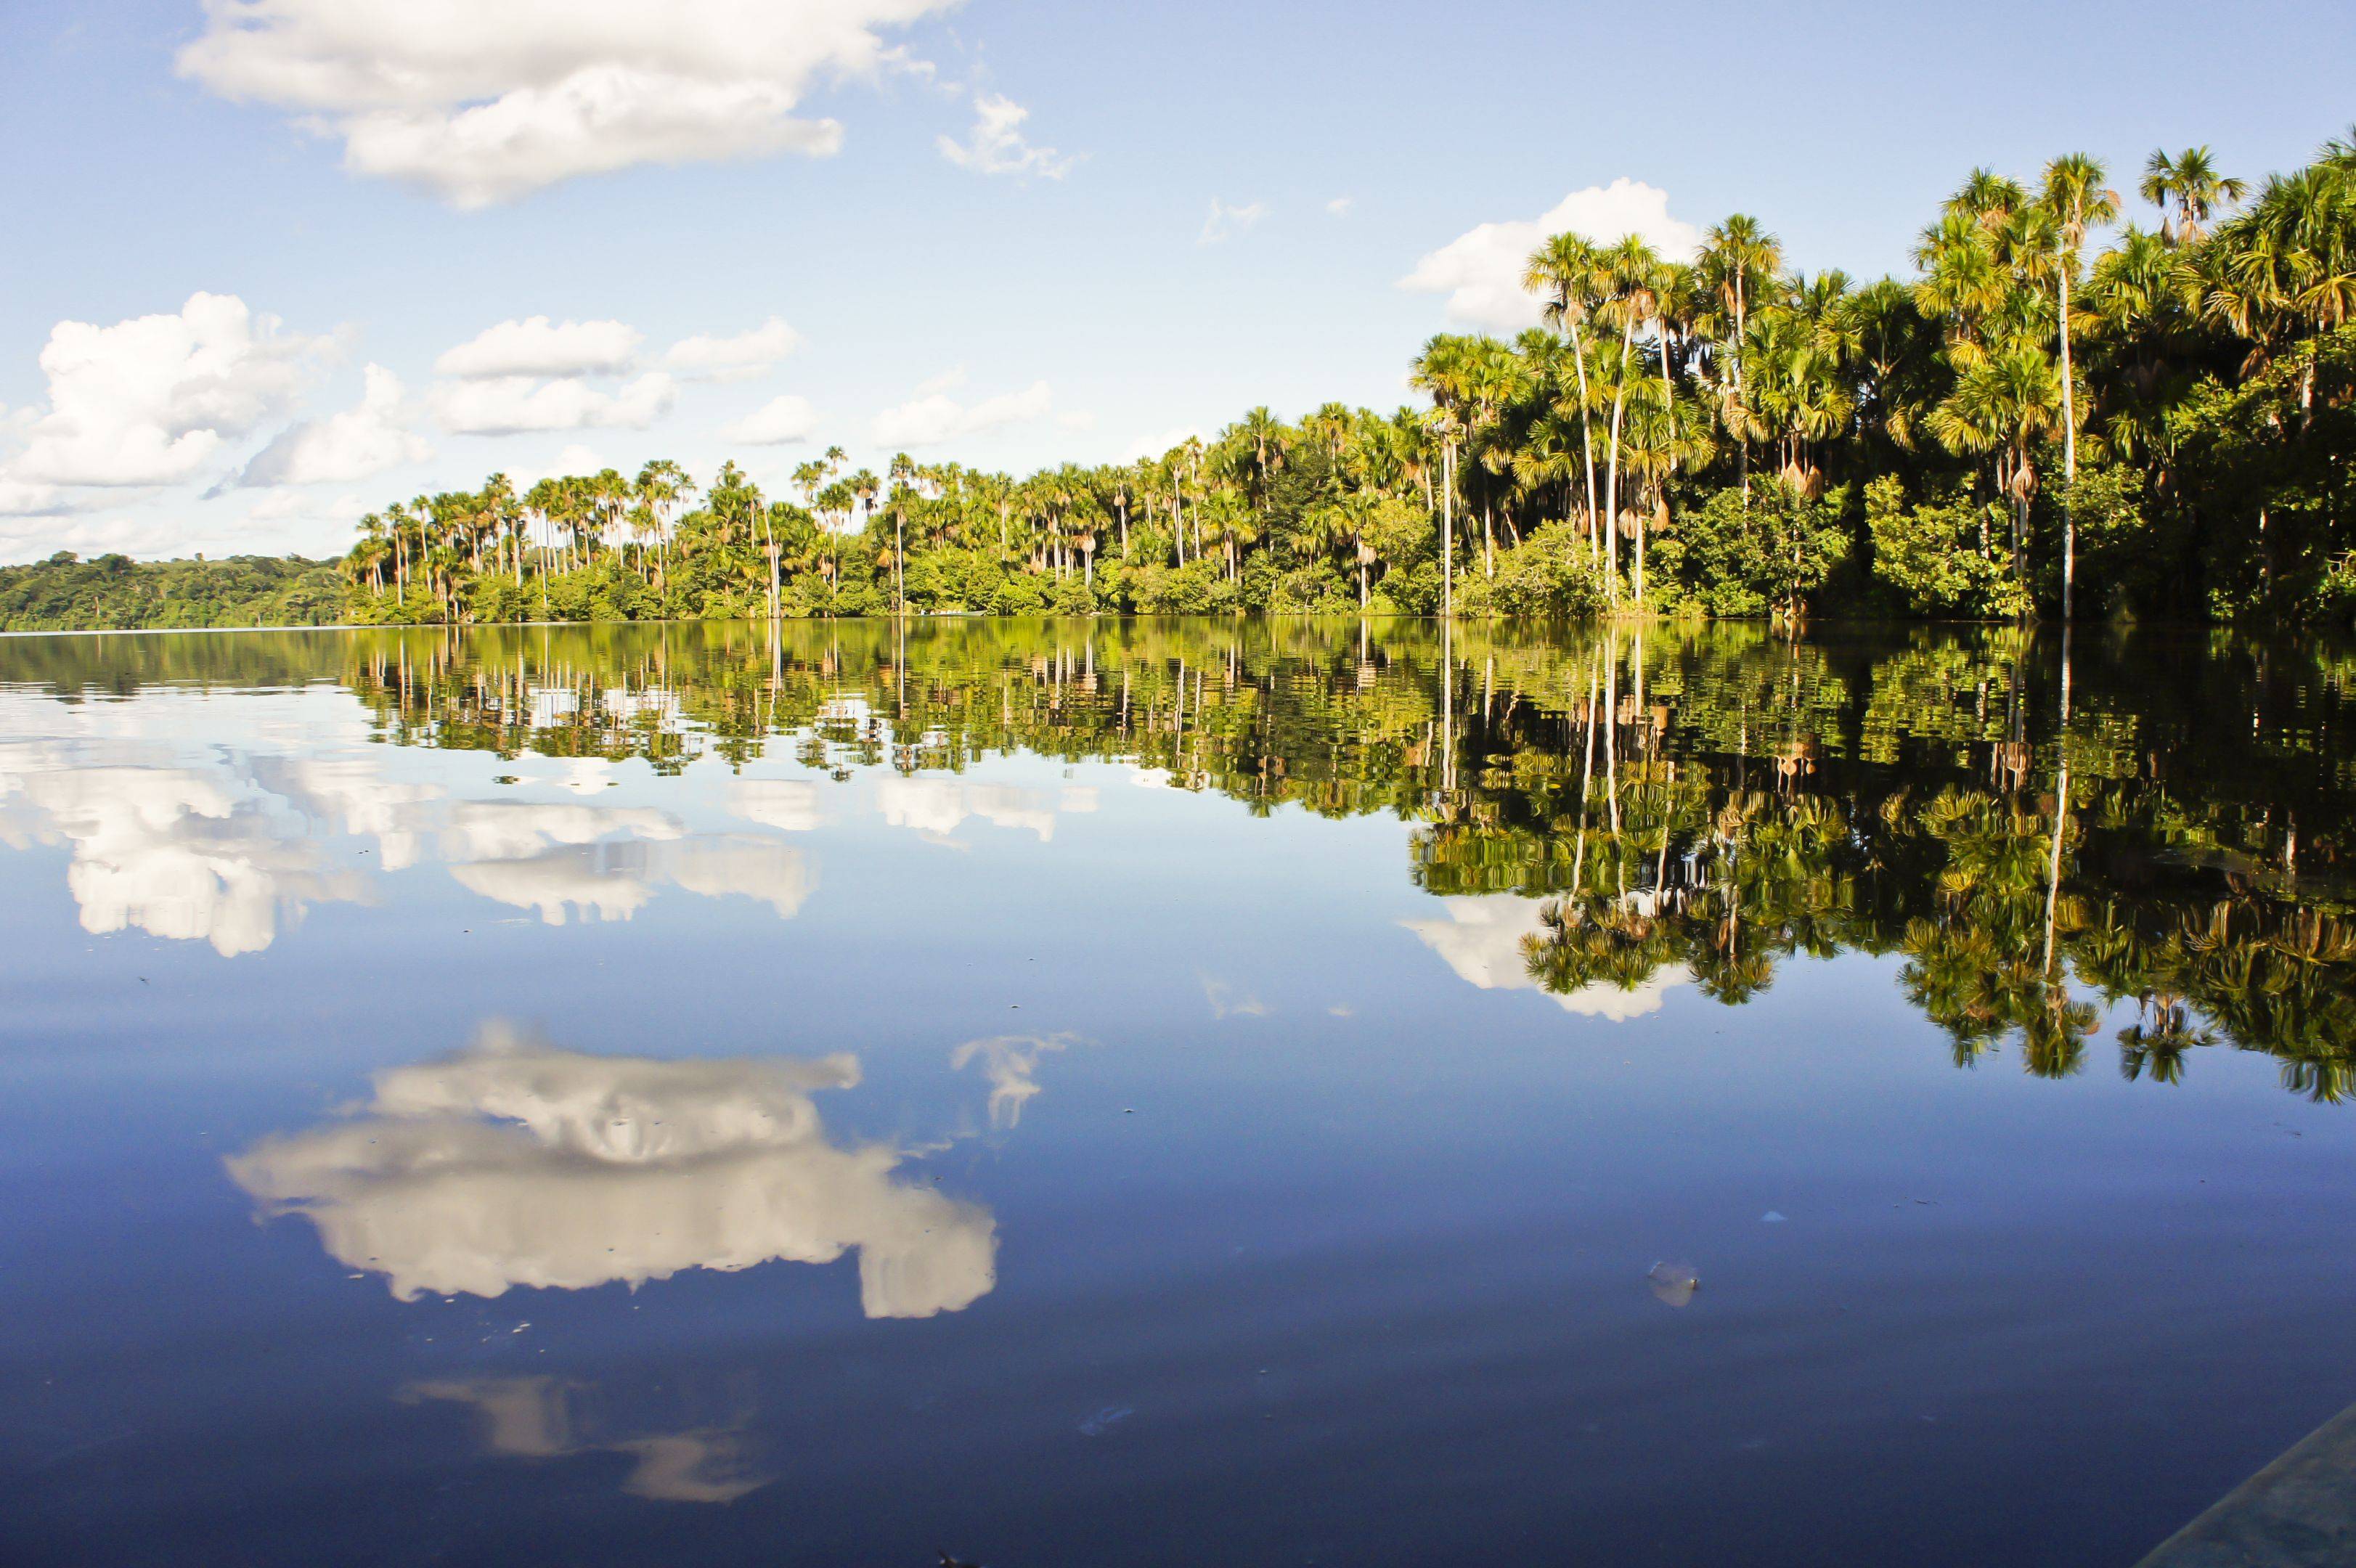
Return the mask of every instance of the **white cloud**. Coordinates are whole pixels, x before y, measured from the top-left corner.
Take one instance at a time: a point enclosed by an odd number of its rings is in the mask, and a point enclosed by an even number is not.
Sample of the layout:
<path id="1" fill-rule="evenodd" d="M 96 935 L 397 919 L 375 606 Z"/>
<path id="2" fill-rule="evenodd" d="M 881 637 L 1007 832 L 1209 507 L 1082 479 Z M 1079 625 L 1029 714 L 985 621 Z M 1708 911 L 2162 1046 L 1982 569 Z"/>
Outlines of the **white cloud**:
<path id="1" fill-rule="evenodd" d="M 744 444 L 765 445 L 791 443 L 808 440 L 815 428 L 816 413 L 808 399 L 794 395 L 784 395 L 776 398 L 741 419 L 722 426 L 721 433 L 724 440 Z"/>
<path id="2" fill-rule="evenodd" d="M 1160 459 L 1174 449 L 1193 439 L 1208 439 L 1199 427 L 1178 427 L 1141 437 L 1130 444 L 1121 454 L 1119 461 L 1125 464 Z"/>
<path id="3" fill-rule="evenodd" d="M 545 315 L 495 324 L 467 342 L 445 350 L 434 363 L 438 375 L 473 379 L 623 374 L 632 368 L 644 335 L 618 320 L 552 323 Z"/>
<path id="4" fill-rule="evenodd" d="M 1590 187 L 1571 193 L 1537 219 L 1483 223 L 1422 258 L 1398 286 L 1408 291 L 1448 294 L 1443 315 L 1452 323 L 1508 334 L 1541 323 L 1541 302 L 1520 286 L 1528 256 L 1547 238 L 1564 231 L 1574 231 L 1602 246 L 1635 233 L 1669 258 L 1687 261 L 1702 242 L 1699 229 L 1669 215 L 1665 191 L 1622 176 L 1607 187 Z"/>
<path id="5" fill-rule="evenodd" d="M 969 406 L 959 404 L 944 394 L 926 396 L 878 413 L 871 423 L 871 438 L 879 445 L 908 449 L 935 444 L 1046 417 L 1052 409 L 1049 385 L 1044 379 L 1017 393 L 1002 394 Z"/>
<path id="6" fill-rule="evenodd" d="M 1073 411 L 1057 416 L 1056 422 L 1060 428 L 1072 431 L 1085 431 L 1093 429 L 1097 422 L 1097 414 L 1088 411 Z"/>
<path id="7" fill-rule="evenodd" d="M 889 1145 L 843 1148 L 828 1139 L 812 1093 L 858 1083 L 856 1058 L 678 1060 L 578 1054 L 488 1029 L 472 1049 L 446 1060 L 379 1072 L 371 1100 L 351 1118 L 261 1142 L 226 1162 L 230 1175 L 269 1214 L 299 1213 L 313 1223 L 327 1252 L 348 1267 L 382 1275 L 396 1298 L 465 1293 L 492 1298 L 518 1286 L 573 1289 L 665 1279 L 687 1268 L 738 1271 L 777 1260 L 823 1264 L 856 1250 L 862 1307 L 868 1317 L 924 1317 L 965 1307 L 994 1286 L 995 1223 L 987 1211 L 894 1176 L 905 1156 Z"/>
<path id="8" fill-rule="evenodd" d="M 59 515 L 70 509 L 56 485 L 23 482 L 0 472 L 0 517 L 48 517 Z"/>
<path id="9" fill-rule="evenodd" d="M 1038 176 L 1049 179 L 1062 179 L 1076 163 L 1077 157 L 1059 155 L 1055 148 L 1031 145 L 1020 131 L 1030 113 L 1026 108 L 1001 95 L 979 93 L 975 97 L 976 122 L 965 143 L 943 133 L 936 140 L 940 153 L 954 165 L 987 175 Z"/>
<path id="10" fill-rule="evenodd" d="M 645 429 L 669 411 L 676 399 L 677 384 L 669 373 L 654 370 L 609 393 L 594 388 L 578 377 L 540 381 L 528 375 L 453 382 L 436 388 L 433 395 L 434 412 L 443 428 L 455 433 L 498 435 L 537 431 L 561 431 L 597 427 Z"/>
<path id="11" fill-rule="evenodd" d="M 1205 245 L 1221 242 L 1253 227 L 1267 215 L 1268 208 L 1264 202 L 1255 202 L 1241 206 L 1230 206 L 1214 198 L 1210 205 L 1209 214 L 1198 237 L 1198 244 Z"/>
<path id="12" fill-rule="evenodd" d="M 1333 217 L 1339 218 L 1347 216 L 1354 205 L 1354 198 L 1348 196 L 1341 196 L 1329 200 L 1325 205 L 1325 211 Z"/>
<path id="13" fill-rule="evenodd" d="M 811 89 L 840 79 L 872 78 L 912 62 L 879 35 L 946 7 L 949 0 L 412 0 L 390 9 L 380 0 L 208 0 L 206 30 L 177 56 L 177 71 L 222 97 L 286 109 L 303 129 L 342 139 L 347 172 L 420 185 L 464 209 L 510 199 L 570 177 L 639 165 L 767 155 L 787 151 L 829 155 L 841 144 L 841 124 L 792 113 Z"/>
<path id="14" fill-rule="evenodd" d="M 244 520 L 250 525 L 265 526 L 294 520 L 353 523 L 369 510 L 368 505 L 355 495 L 346 494 L 324 503 L 315 491 L 294 487 L 265 488 L 247 509 Z"/>
<path id="15" fill-rule="evenodd" d="M 960 362 L 921 382 L 916 388 L 916 394 L 921 397 L 950 391 L 963 385 L 968 377 L 968 367 Z"/>
<path id="16" fill-rule="evenodd" d="M 784 319 L 773 315 L 759 327 L 730 336 L 693 336 L 673 344 L 665 356 L 665 365 L 689 377 L 732 380 L 764 373 L 799 347 L 804 340 Z"/>
<path id="17" fill-rule="evenodd" d="M 46 411 L 16 421 L 27 443 L 5 471 L 11 511 L 55 504 L 45 485 L 127 486 L 161 485 L 187 478 L 222 453 L 228 444 L 288 408 L 321 362 L 337 349 L 335 338 L 285 333 L 273 316 L 255 315 L 238 296 L 198 293 L 176 314 L 142 316 L 106 326 L 68 320 L 56 325 L 38 359 L 49 389 Z"/>
<path id="18" fill-rule="evenodd" d="M 1450 965 L 1459 977 L 1483 990 L 1541 990 L 1528 970 L 1526 943 L 1542 933 L 1542 901 L 1500 893 L 1444 898 L 1441 901 L 1447 919 L 1401 922 Z M 1657 970 L 1636 987 L 1627 989 L 1607 981 L 1596 981 L 1567 994 L 1549 994 L 1566 1012 L 1619 1022 L 1659 1010 L 1670 987 L 1689 981 L 1689 972 L 1673 965 Z"/>
<path id="19" fill-rule="evenodd" d="M 358 405 L 320 421 L 299 422 L 282 432 L 246 464 L 237 483 L 249 486 L 300 485 L 353 482 L 402 464 L 420 462 L 432 455 L 429 443 L 408 429 L 400 380 L 387 368 L 372 363 L 365 368 L 363 397 Z"/>
<path id="20" fill-rule="evenodd" d="M 595 475 L 609 465 L 602 454 L 584 443 L 573 443 L 565 445 L 552 461 L 544 464 L 527 463 L 510 465 L 507 470 L 518 493 L 528 491 L 541 479 Z"/>

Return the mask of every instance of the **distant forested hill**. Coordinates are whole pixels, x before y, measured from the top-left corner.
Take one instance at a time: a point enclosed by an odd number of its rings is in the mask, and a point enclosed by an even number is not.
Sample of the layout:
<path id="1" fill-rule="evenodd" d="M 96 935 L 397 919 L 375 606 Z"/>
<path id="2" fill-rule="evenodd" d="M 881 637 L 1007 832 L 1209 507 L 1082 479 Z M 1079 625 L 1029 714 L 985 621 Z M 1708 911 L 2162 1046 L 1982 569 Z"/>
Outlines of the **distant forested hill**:
<path id="1" fill-rule="evenodd" d="M 0 568 L 0 631 L 37 631 L 320 625 L 343 619 L 345 585 L 335 564 L 294 557 L 240 556 L 218 560 L 197 559 L 139 563 L 117 553 L 82 561 L 72 551 L 60 551 L 43 562 Z"/>

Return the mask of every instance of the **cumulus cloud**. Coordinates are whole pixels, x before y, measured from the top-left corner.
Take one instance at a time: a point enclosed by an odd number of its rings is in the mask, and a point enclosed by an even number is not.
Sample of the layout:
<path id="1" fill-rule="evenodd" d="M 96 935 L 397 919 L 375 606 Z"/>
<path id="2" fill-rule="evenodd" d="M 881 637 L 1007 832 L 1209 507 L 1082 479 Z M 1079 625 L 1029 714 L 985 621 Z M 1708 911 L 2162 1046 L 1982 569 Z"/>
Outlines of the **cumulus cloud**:
<path id="1" fill-rule="evenodd" d="M 824 1264 L 855 1250 L 862 1309 L 869 1317 L 922 1317 L 963 1308 L 994 1286 L 995 1224 L 987 1211 L 894 1176 L 905 1156 L 888 1145 L 844 1149 L 829 1140 L 811 1094 L 859 1083 L 856 1058 L 665 1060 L 578 1054 L 494 1029 L 455 1057 L 377 1073 L 370 1100 L 349 1117 L 302 1133 L 263 1139 L 226 1162 L 231 1178 L 270 1215 L 299 1213 L 313 1224 L 326 1251 L 350 1269 L 383 1275 L 396 1298 L 465 1293 L 492 1298 L 518 1286 L 573 1289 L 665 1279 L 687 1268 L 739 1271 L 776 1260 Z"/>
<path id="2" fill-rule="evenodd" d="M 722 426 L 721 433 L 724 440 L 743 444 L 766 445 L 791 443 L 808 440 L 815 430 L 816 413 L 809 400 L 796 395 L 783 395 L 773 400 L 742 418 Z"/>
<path id="3" fill-rule="evenodd" d="M 976 121 L 965 142 L 942 133 L 936 142 L 940 152 L 951 164 L 986 175 L 1037 176 L 1051 179 L 1062 179 L 1076 163 L 1077 157 L 1060 155 L 1055 148 L 1031 145 L 1020 129 L 1029 116 L 1028 109 L 1001 95 L 978 93 L 975 99 Z"/>
<path id="4" fill-rule="evenodd" d="M 541 380 L 528 375 L 449 382 L 437 387 L 432 395 L 434 416 L 444 430 L 454 433 L 494 435 L 592 428 L 646 429 L 670 411 L 676 400 L 677 382 L 667 371 L 650 371 L 608 392 L 576 376 Z"/>
<path id="5" fill-rule="evenodd" d="M 1119 460 L 1125 464 L 1149 460 L 1158 460 L 1190 440 L 1206 439 L 1205 434 L 1199 427 L 1178 427 L 1141 437 L 1125 449 Z"/>
<path id="6" fill-rule="evenodd" d="M 140 316 L 105 326 L 73 321 L 57 323 L 38 359 L 48 387 L 46 408 L 19 421 L 26 444 L 6 469 L 8 509 L 22 512 L 57 502 L 53 486 L 132 486 L 163 485 L 188 478 L 220 455 L 228 444 L 284 411 L 338 346 L 335 338 L 287 333 L 274 316 L 255 315 L 238 296 L 198 293 L 177 314 Z"/>
<path id="7" fill-rule="evenodd" d="M 1268 214 L 1266 203 L 1255 202 L 1240 206 L 1231 206 L 1215 198 L 1211 203 L 1208 216 L 1198 236 L 1198 244 L 1206 245 L 1221 242 L 1252 228 Z"/>
<path id="8" fill-rule="evenodd" d="M 761 326 L 733 336 L 696 335 L 674 343 L 664 357 L 666 365 L 689 378 L 734 380 L 765 373 L 800 347 L 803 337 L 780 317 L 771 316 Z"/>
<path id="9" fill-rule="evenodd" d="M 878 445 L 909 449 L 939 443 L 1044 418 L 1051 411 L 1051 389 L 1044 379 L 1017 393 L 1001 394 L 969 405 L 961 404 L 941 392 L 922 397 L 876 414 L 871 424 L 871 437 Z"/>
<path id="10" fill-rule="evenodd" d="M 299 127 L 341 139 L 347 172 L 419 185 L 463 209 L 509 200 L 567 178 L 637 165 L 837 151 L 843 136 L 839 123 L 793 113 L 812 88 L 911 64 L 882 34 L 946 7 L 951 0 L 408 0 L 393 16 L 379 0 L 208 0 L 206 30 L 176 57 L 178 72 L 224 98 L 288 110 Z"/>
<path id="11" fill-rule="evenodd" d="M 1548 237 L 1565 231 L 1578 232 L 1597 244 L 1610 244 L 1633 233 L 1666 255 L 1684 260 L 1698 248 L 1702 236 L 1697 227 L 1669 215 L 1666 192 L 1624 177 L 1571 193 L 1537 219 L 1483 223 L 1423 257 L 1398 286 L 1409 291 L 1447 294 L 1443 314 L 1451 322 L 1507 335 L 1541 323 L 1541 302 L 1520 286 L 1528 256 Z"/>
<path id="12" fill-rule="evenodd" d="M 298 422 L 279 434 L 247 464 L 236 482 L 244 486 L 301 485 L 351 482 L 431 456 L 430 443 L 408 429 L 402 384 L 389 369 L 372 363 L 364 368 L 364 391 L 359 404 L 322 420 Z"/>
<path id="13" fill-rule="evenodd" d="M 435 359 L 435 371 L 444 376 L 473 379 L 562 377 L 623 374 L 634 368 L 643 334 L 616 319 L 556 323 L 544 315 L 497 323 L 468 341 L 446 350 Z"/>
<path id="14" fill-rule="evenodd" d="M 0 517 L 54 517 L 72 509 L 56 485 L 24 482 L 0 472 Z"/>
<path id="15" fill-rule="evenodd" d="M 1456 976 L 1481 989 L 1535 990 L 1541 988 L 1528 972 L 1526 944 L 1542 933 L 1541 901 L 1500 893 L 1445 898 L 1440 901 L 1447 918 L 1400 923 L 1447 963 Z M 1680 966 L 1661 968 L 1633 989 L 1601 980 L 1551 998 L 1567 1012 L 1619 1022 L 1659 1010 L 1670 987 L 1688 982 L 1690 975 Z"/>
<path id="16" fill-rule="evenodd" d="M 1347 216 L 1354 205 L 1354 198 L 1348 196 L 1341 196 L 1331 199 L 1325 205 L 1325 211 L 1333 217 L 1339 218 Z"/>

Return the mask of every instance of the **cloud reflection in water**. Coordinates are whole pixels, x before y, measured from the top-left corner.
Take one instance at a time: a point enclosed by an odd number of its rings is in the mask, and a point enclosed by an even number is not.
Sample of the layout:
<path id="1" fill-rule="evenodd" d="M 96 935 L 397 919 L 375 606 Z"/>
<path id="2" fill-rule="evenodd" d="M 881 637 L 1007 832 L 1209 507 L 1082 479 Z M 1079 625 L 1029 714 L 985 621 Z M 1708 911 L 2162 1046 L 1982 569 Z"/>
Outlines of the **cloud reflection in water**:
<path id="1" fill-rule="evenodd" d="M 1541 934 L 1543 901 L 1505 893 L 1451 896 L 1440 900 L 1447 918 L 1400 923 L 1443 959 L 1459 977 L 1483 990 L 1542 990 L 1529 972 L 1524 941 Z M 1660 1010 L 1669 988 L 1690 981 L 1691 976 L 1679 965 L 1660 968 L 1632 989 L 1601 980 L 1551 997 L 1566 1012 L 1621 1022 Z"/>
<path id="2" fill-rule="evenodd" d="M 466 1379 L 430 1380 L 410 1384 L 397 1396 L 405 1404 L 443 1402 L 469 1406 L 480 1416 L 484 1446 L 496 1456 L 548 1460 L 597 1452 L 628 1455 L 636 1461 L 620 1487 L 628 1495 L 665 1501 L 726 1504 L 767 1484 L 774 1477 L 755 1468 L 744 1414 L 725 1423 L 676 1431 L 609 1435 L 594 1385 L 548 1376 L 488 1376 Z"/>
<path id="3" fill-rule="evenodd" d="M 904 1151 L 883 1144 L 845 1149 L 828 1140 L 811 1093 L 859 1082 L 855 1058 L 689 1060 L 592 1056 L 561 1050 L 494 1027 L 455 1057 L 378 1073 L 372 1098 L 348 1118 L 300 1134 L 265 1138 L 227 1162 L 231 1177 L 270 1213 L 303 1213 L 329 1253 L 350 1268 L 383 1273 L 397 1298 L 464 1293 L 494 1297 L 519 1285 L 573 1289 L 665 1278 L 685 1268 L 740 1270 L 775 1260 L 823 1264 L 857 1251 L 862 1309 L 869 1317 L 921 1317 L 965 1307 L 994 1285 L 995 1223 L 986 1210 L 894 1179 Z"/>

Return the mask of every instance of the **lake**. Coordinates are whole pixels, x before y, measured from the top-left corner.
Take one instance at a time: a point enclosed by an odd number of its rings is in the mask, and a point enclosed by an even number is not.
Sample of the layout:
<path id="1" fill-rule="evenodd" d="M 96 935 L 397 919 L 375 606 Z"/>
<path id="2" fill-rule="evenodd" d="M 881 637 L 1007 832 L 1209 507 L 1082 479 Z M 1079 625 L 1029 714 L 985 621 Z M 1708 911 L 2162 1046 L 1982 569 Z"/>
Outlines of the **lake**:
<path id="1" fill-rule="evenodd" d="M 1794 643 L 1751 624 L 1558 635 L 1396 621 L 866 623 L 0 638 L 0 1555 L 12 1563 L 2128 1563 L 2356 1396 L 2338 1355 L 2356 1281 L 2355 659 L 2331 646 L 2120 629 L 1822 631 Z"/>

